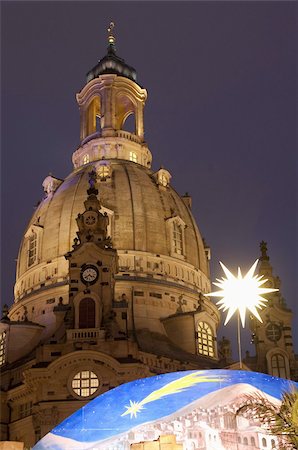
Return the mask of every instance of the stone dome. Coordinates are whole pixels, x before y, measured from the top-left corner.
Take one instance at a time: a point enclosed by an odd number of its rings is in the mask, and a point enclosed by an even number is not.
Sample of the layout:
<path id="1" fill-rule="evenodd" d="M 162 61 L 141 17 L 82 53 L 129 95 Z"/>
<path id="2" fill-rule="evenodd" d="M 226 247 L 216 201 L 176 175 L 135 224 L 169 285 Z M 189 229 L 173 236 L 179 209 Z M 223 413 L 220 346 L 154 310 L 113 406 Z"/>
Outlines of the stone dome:
<path id="1" fill-rule="evenodd" d="M 62 306 L 72 308 L 72 298 L 81 288 L 79 276 L 72 276 L 72 266 L 66 255 L 75 248 L 78 230 L 77 219 L 79 214 L 84 214 L 91 171 L 95 175 L 101 211 L 104 215 L 108 235 L 111 239 L 112 246 L 117 252 L 117 264 L 110 291 L 112 302 L 124 299 L 129 306 L 130 328 L 171 336 L 175 334 L 176 322 L 193 320 L 192 316 L 172 319 L 175 314 L 203 311 L 211 326 L 210 333 L 215 336 L 219 316 L 216 309 L 208 299 L 202 300 L 200 296 L 210 291 L 209 258 L 209 249 L 205 247 L 191 211 L 191 200 L 189 196 L 180 197 L 171 185 L 171 175 L 164 167 L 155 172 L 151 170 L 152 155 L 144 138 L 144 107 L 147 96 L 147 91 L 130 78 L 112 72 L 98 74 L 88 82 L 77 95 L 81 121 L 80 145 L 72 155 L 74 170 L 64 181 L 49 174 L 43 182 L 45 197 L 38 206 L 26 230 L 19 251 L 15 289 L 15 302 L 10 312 L 10 319 L 18 321 L 25 318 L 44 326 L 44 340 L 58 334 L 62 316 L 59 312 Z M 94 261 L 87 251 L 81 255 L 80 268 Z M 184 349 L 195 352 L 194 343 L 189 344 L 192 339 L 186 332 Z M 125 122 L 130 115 L 133 119 L 134 130 L 128 132 L 125 128 Z M 100 287 L 100 299 L 105 297 Z"/>
<path id="2" fill-rule="evenodd" d="M 119 265 L 121 270 L 146 273 L 154 269 L 155 261 L 150 268 L 147 260 L 145 268 L 141 261 L 134 261 L 134 268 L 129 258 L 130 254 L 141 257 L 144 253 L 163 262 L 158 271 L 165 274 L 169 277 L 205 291 L 209 288 L 208 264 L 202 239 L 189 207 L 171 186 L 164 186 L 158 182 L 158 174 L 139 164 L 129 161 L 112 159 L 89 163 L 72 172 L 63 182 L 58 180 L 56 190 L 48 193 L 38 206 L 30 222 L 20 247 L 15 292 L 16 302 L 32 289 L 38 289 L 45 281 L 53 284 L 61 282 L 67 277 L 68 267 L 64 255 L 71 250 L 77 230 L 76 216 L 84 210 L 84 202 L 87 196 L 88 174 L 94 166 L 98 172 L 102 167 L 109 168 L 110 176 L 98 182 L 99 196 L 103 211 L 107 212 L 110 220 L 109 227 L 113 247 L 117 249 L 120 257 Z M 171 224 L 177 220 L 183 225 L 183 247 L 182 254 L 173 255 L 171 244 L 173 238 Z M 37 262 L 28 267 L 28 235 L 34 230 L 39 236 Z M 179 269 L 171 275 L 170 264 L 174 264 Z M 54 177 L 48 177 L 51 181 Z"/>

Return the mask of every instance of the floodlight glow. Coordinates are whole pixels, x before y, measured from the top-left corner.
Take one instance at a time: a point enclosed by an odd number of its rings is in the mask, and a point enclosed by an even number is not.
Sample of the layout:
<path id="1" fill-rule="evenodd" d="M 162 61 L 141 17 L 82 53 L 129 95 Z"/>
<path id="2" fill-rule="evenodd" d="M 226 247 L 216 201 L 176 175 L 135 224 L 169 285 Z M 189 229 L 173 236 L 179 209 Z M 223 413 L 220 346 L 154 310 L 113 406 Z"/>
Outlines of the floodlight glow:
<path id="1" fill-rule="evenodd" d="M 245 326 L 245 317 L 247 308 L 260 322 L 263 322 L 257 310 L 265 306 L 268 300 L 261 295 L 279 290 L 276 289 L 260 287 L 269 280 L 263 279 L 263 275 L 259 276 L 254 274 L 258 261 L 257 259 L 243 278 L 240 267 L 238 269 L 238 275 L 236 278 L 227 268 L 224 264 L 220 262 L 222 268 L 227 278 L 218 279 L 213 284 L 222 289 L 222 290 L 207 294 L 205 295 L 212 297 L 223 297 L 215 304 L 220 305 L 218 310 L 228 311 L 224 325 L 226 325 L 237 310 L 240 316 L 243 329 Z"/>

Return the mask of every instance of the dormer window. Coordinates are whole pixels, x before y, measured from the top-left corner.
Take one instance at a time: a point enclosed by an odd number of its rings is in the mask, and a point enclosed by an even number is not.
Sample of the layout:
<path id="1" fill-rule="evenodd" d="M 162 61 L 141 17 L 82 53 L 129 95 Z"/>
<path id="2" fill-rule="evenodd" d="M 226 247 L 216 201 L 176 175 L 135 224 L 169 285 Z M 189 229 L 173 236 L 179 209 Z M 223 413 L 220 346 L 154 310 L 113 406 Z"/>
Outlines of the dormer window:
<path id="1" fill-rule="evenodd" d="M 129 153 L 129 157 L 130 161 L 137 163 L 137 154 L 135 152 L 131 151 Z"/>
<path id="2" fill-rule="evenodd" d="M 165 169 L 162 168 L 158 170 L 154 175 L 158 184 L 164 187 L 166 187 L 170 184 L 171 174 Z"/>
<path id="3" fill-rule="evenodd" d="M 103 181 L 107 179 L 108 178 L 110 178 L 111 174 L 111 169 L 110 165 L 106 164 L 102 164 L 98 166 L 97 171 L 97 175 L 99 179 Z"/>
<path id="4" fill-rule="evenodd" d="M 48 175 L 44 180 L 42 184 L 44 191 L 46 195 L 47 196 L 56 191 L 56 190 L 61 184 L 63 180 L 57 178 L 51 175 Z"/>
<path id="5" fill-rule="evenodd" d="M 43 232 L 43 226 L 39 224 L 39 220 L 38 218 L 36 223 L 31 225 L 30 227 L 27 231 L 25 235 L 25 236 L 27 243 L 27 268 L 29 268 L 34 265 L 38 263 L 39 259 L 39 255 L 40 243 L 42 238 Z"/>
<path id="6" fill-rule="evenodd" d="M 176 222 L 174 222 L 173 225 L 173 236 L 174 252 L 180 255 L 183 255 L 183 235 L 182 226 Z"/>
<path id="7" fill-rule="evenodd" d="M 28 267 L 32 266 L 36 261 L 37 255 L 37 235 L 33 230 L 32 233 L 29 237 L 28 259 Z"/>
<path id="8" fill-rule="evenodd" d="M 165 174 L 161 174 L 160 180 L 160 184 L 165 187 L 168 185 L 169 181 Z"/>
<path id="9" fill-rule="evenodd" d="M 83 163 L 84 165 L 89 163 L 90 161 L 89 155 L 87 154 L 86 153 L 83 157 Z"/>
<path id="10" fill-rule="evenodd" d="M 167 225 L 171 247 L 170 248 L 170 252 L 171 256 L 178 257 L 176 258 L 184 259 L 185 255 L 185 224 L 179 216 L 175 216 L 167 220 Z"/>

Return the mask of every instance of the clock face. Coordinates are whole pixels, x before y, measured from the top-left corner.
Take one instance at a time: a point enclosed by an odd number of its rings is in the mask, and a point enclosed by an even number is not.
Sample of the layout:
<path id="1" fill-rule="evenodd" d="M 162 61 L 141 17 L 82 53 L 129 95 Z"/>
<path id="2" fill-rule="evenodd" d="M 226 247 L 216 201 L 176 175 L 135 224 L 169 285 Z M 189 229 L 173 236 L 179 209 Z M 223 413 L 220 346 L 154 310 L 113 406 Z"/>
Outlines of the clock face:
<path id="1" fill-rule="evenodd" d="M 95 216 L 91 215 L 87 215 L 85 218 L 85 222 L 87 225 L 91 225 L 95 224 L 96 220 Z"/>
<path id="2" fill-rule="evenodd" d="M 98 277 L 98 271 L 96 267 L 91 265 L 85 267 L 81 274 L 82 281 L 86 284 L 91 284 L 95 283 Z"/>

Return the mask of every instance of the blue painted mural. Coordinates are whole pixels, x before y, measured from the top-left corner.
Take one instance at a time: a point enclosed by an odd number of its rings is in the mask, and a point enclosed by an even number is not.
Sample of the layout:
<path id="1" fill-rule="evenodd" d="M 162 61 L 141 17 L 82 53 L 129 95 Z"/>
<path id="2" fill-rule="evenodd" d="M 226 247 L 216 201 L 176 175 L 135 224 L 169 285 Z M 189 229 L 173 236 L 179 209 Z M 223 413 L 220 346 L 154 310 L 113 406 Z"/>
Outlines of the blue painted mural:
<path id="1" fill-rule="evenodd" d="M 202 370 L 171 373 L 138 380 L 124 384 L 95 398 L 57 426 L 34 446 L 34 450 L 73 450 L 77 449 L 90 450 L 98 449 L 115 450 L 129 449 L 132 443 L 158 439 L 162 435 L 174 434 L 178 443 L 183 443 L 183 448 L 187 450 L 201 449 L 230 450 L 232 441 L 241 443 L 242 436 L 246 435 L 245 445 L 247 450 L 258 448 L 257 442 L 266 439 L 266 430 L 257 423 L 252 424 L 250 420 L 243 417 L 236 419 L 236 411 L 244 401 L 245 395 L 258 392 L 267 397 L 271 402 L 278 404 L 283 393 L 290 390 L 293 384 L 298 387 L 297 383 L 263 374 L 253 372 L 222 370 Z M 269 443 L 273 444 L 279 447 L 278 437 L 269 436 Z"/>

